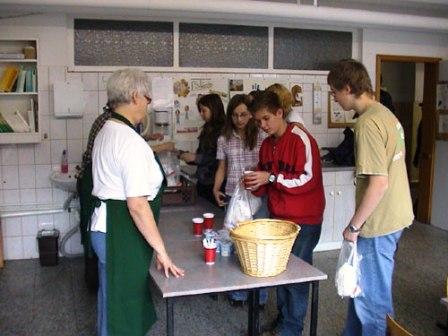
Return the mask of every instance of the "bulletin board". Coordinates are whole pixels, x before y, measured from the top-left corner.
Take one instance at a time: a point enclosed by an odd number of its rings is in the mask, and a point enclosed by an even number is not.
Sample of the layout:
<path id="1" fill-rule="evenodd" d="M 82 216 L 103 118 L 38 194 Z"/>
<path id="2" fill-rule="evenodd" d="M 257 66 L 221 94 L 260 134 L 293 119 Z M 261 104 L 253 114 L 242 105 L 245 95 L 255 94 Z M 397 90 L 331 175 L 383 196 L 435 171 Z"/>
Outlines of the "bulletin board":
<path id="1" fill-rule="evenodd" d="M 348 127 L 353 128 L 357 118 L 354 118 L 355 114 L 355 110 L 346 111 L 336 102 L 330 92 L 328 94 L 328 128 L 343 128 Z"/>
<path id="2" fill-rule="evenodd" d="M 188 78 L 176 78 L 173 83 L 174 95 L 173 111 L 174 131 L 174 135 L 177 140 L 190 141 L 195 140 L 198 136 L 204 123 L 198 111 L 196 102 L 200 96 L 212 93 L 218 94 L 226 107 L 229 99 L 228 85 L 228 79 Z"/>
<path id="3" fill-rule="evenodd" d="M 442 81 L 437 84 L 437 99 L 436 97 L 437 105 L 437 136 L 436 136 L 438 140 L 448 140 L 448 81 Z"/>

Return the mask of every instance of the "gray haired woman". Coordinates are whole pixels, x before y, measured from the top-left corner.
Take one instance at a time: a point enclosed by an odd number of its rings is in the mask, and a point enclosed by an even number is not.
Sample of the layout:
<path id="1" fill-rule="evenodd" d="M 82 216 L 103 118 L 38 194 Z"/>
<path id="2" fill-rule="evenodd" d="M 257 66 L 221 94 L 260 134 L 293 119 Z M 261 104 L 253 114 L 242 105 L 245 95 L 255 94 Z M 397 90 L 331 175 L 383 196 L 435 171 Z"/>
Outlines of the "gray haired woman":
<path id="1" fill-rule="evenodd" d="M 93 195 L 95 199 L 95 207 L 91 216 L 90 235 L 92 246 L 98 258 L 100 285 L 98 293 L 98 334 L 102 336 L 111 335 L 145 335 L 156 319 L 154 307 L 149 290 L 148 279 L 148 270 L 152 255 L 155 249 L 157 267 L 168 277 L 170 273 L 177 277 L 184 275 L 184 271 L 176 266 L 168 256 L 162 239 L 156 225 L 158 218 L 160 204 L 159 200 L 162 191 L 163 173 L 151 149 L 135 130 L 135 126 L 145 118 L 147 106 L 150 102 L 148 79 L 144 72 L 134 69 L 122 69 L 113 73 L 107 83 L 108 106 L 111 110 L 111 119 L 107 120 L 95 139 L 92 155 Z"/>

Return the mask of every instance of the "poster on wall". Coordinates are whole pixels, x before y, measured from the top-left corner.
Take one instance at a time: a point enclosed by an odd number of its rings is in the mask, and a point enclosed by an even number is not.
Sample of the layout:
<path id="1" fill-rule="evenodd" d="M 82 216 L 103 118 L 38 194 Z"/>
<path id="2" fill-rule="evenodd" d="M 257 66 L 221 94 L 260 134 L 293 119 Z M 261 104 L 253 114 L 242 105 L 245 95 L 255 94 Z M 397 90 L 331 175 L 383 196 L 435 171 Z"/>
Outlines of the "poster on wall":
<path id="1" fill-rule="evenodd" d="M 448 82 L 446 81 L 442 81 L 437 84 L 437 110 L 448 110 Z"/>
<path id="2" fill-rule="evenodd" d="M 355 110 L 346 111 L 336 102 L 330 92 L 328 92 L 328 128 L 338 128 L 353 127 L 356 121 L 355 114 Z"/>
<path id="3" fill-rule="evenodd" d="M 227 105 L 229 97 L 228 90 L 228 79 L 187 78 L 178 78 L 173 80 L 174 104 L 173 120 L 174 122 L 174 135 L 177 140 L 190 141 L 195 140 L 199 135 L 203 121 L 199 113 L 197 106 L 197 100 L 203 95 L 214 93 L 220 96 L 225 106 Z"/>

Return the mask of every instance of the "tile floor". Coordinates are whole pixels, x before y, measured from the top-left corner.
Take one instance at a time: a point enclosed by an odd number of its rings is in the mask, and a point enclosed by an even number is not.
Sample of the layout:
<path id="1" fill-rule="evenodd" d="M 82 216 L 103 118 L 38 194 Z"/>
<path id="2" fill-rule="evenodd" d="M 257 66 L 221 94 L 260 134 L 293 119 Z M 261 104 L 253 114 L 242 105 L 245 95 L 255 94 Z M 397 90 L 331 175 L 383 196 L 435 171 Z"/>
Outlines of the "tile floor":
<path id="1" fill-rule="evenodd" d="M 95 335 L 96 297 L 85 288 L 83 277 L 83 259 L 61 259 L 59 265 L 54 267 L 41 267 L 37 260 L 9 261 L 4 269 L 0 271 L 0 336 L 74 336 Z M 441 336 L 445 333 L 436 327 L 436 321 L 446 319 L 446 310 L 439 304 L 439 300 L 446 290 L 446 279 L 448 272 L 448 232 L 417 223 L 403 234 L 396 260 L 396 269 L 394 279 L 394 294 L 397 319 L 416 336 Z M 243 335 L 247 320 L 246 308 L 232 308 L 223 294 L 217 302 L 206 296 L 189 297 L 178 299 L 175 306 L 175 335 L 213 336 L 218 335 Z M 329 279 L 321 283 L 320 290 L 318 336 L 339 335 L 344 323 L 346 306 L 346 302 L 336 295 L 334 287 L 334 271 L 338 255 L 337 251 L 315 253 L 315 265 L 329 275 Z M 165 305 L 155 289 L 153 291 L 159 319 L 148 334 L 149 336 L 164 335 L 165 329 Z M 268 304 L 261 317 L 263 323 L 271 321 L 275 315 L 275 293 L 271 290 Z M 307 321 L 305 336 L 308 332 L 308 320 Z"/>

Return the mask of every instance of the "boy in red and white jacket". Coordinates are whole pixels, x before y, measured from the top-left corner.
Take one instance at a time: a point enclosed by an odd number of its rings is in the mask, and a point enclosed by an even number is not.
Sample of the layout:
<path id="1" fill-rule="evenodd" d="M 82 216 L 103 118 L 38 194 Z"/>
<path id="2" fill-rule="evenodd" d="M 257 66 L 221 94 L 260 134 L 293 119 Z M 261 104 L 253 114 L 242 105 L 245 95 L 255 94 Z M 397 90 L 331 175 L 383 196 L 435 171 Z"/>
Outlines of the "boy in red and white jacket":
<path id="1" fill-rule="evenodd" d="M 252 190 L 255 195 L 259 196 L 267 194 L 268 198 L 268 207 L 272 218 L 292 221 L 300 225 L 301 229 L 292 249 L 292 253 L 311 264 L 313 250 L 319 241 L 325 203 L 325 198 L 323 189 L 321 163 L 318 146 L 315 140 L 305 129 L 295 124 L 288 124 L 285 119 L 286 115 L 282 108 L 279 98 L 275 93 L 268 91 L 263 91 L 256 96 L 250 108 L 259 125 L 270 136 L 263 141 L 259 155 L 259 162 L 256 171 L 245 176 L 245 185 Z M 267 335 L 302 335 L 303 324 L 307 309 L 309 284 L 294 284 L 277 287 L 277 302 L 279 313 L 275 330 Z"/>

